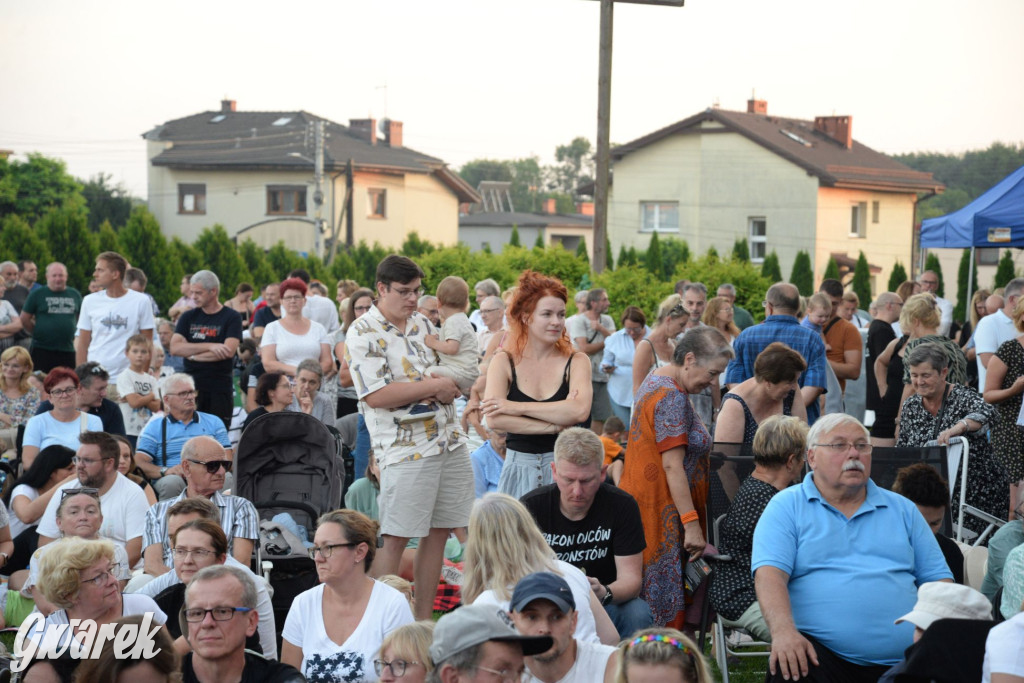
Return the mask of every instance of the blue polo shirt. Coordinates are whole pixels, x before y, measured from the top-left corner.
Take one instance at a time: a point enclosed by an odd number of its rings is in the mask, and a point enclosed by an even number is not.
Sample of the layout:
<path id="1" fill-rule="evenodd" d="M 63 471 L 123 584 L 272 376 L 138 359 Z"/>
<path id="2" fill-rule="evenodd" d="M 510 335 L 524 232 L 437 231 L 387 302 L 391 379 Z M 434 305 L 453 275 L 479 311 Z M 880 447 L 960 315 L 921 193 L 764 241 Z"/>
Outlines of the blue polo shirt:
<path id="1" fill-rule="evenodd" d="M 137 439 L 137 451 L 146 453 L 151 456 L 153 463 L 159 467 L 171 467 L 181 463 L 181 450 L 187 441 L 196 436 L 209 436 L 215 439 L 226 449 L 231 449 L 231 444 L 223 420 L 210 414 L 195 411 L 192 420 L 186 423 L 171 417 L 168 412 L 163 418 L 150 420 Z M 166 422 L 166 460 L 162 449 L 162 430 Z"/>
<path id="2" fill-rule="evenodd" d="M 800 387 L 811 386 L 827 389 L 826 360 L 825 344 L 820 334 L 803 327 L 793 315 L 770 315 L 760 324 L 744 329 L 735 339 L 733 345 L 735 356 L 727 366 L 725 382 L 729 384 L 739 383 L 754 376 L 754 364 L 758 355 L 772 342 L 782 342 L 802 355 L 807 364 L 807 368 L 798 379 Z M 808 422 L 812 425 L 819 415 L 817 401 L 807 406 Z"/>
<path id="3" fill-rule="evenodd" d="M 751 566 L 753 573 L 761 566 L 774 566 L 790 575 L 788 587 L 794 622 L 798 630 L 811 636 L 843 658 L 859 665 L 896 665 L 912 642 L 914 626 L 907 622 L 896 625 L 892 622 L 912 610 L 917 598 L 917 587 L 927 582 L 953 578 L 931 530 L 913 502 L 868 481 L 866 500 L 850 519 L 826 502 L 813 482 L 813 472 L 807 474 L 800 485 L 788 488 L 772 498 L 755 528 Z"/>

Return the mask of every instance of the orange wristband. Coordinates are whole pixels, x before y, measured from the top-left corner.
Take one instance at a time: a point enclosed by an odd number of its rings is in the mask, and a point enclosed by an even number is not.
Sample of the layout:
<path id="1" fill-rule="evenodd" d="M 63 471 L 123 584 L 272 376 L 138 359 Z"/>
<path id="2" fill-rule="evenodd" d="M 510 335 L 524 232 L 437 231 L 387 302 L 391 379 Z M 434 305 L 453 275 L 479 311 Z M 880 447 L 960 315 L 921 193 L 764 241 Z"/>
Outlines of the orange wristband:
<path id="1" fill-rule="evenodd" d="M 698 513 L 694 510 L 692 510 L 680 516 L 681 525 L 682 524 L 684 525 L 699 520 Z"/>

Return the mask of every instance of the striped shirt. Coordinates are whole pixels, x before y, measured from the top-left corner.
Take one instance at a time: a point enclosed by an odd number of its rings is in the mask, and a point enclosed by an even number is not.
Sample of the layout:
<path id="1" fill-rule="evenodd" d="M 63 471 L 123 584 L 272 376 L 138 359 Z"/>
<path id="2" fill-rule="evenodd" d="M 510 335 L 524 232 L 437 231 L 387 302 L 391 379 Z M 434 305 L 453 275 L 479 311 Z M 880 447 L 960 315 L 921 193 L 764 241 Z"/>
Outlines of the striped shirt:
<path id="1" fill-rule="evenodd" d="M 231 495 L 224 495 L 218 491 L 211 498 L 220 511 L 220 524 L 227 537 L 229 554 L 232 550 L 234 537 L 257 541 L 259 536 L 259 519 L 255 508 L 250 501 L 242 497 Z M 173 567 L 173 560 L 167 526 L 167 512 L 171 506 L 187 497 L 187 488 L 178 497 L 156 503 L 148 509 L 143 537 L 143 549 L 158 543 L 162 544 L 164 564 L 168 567 Z"/>

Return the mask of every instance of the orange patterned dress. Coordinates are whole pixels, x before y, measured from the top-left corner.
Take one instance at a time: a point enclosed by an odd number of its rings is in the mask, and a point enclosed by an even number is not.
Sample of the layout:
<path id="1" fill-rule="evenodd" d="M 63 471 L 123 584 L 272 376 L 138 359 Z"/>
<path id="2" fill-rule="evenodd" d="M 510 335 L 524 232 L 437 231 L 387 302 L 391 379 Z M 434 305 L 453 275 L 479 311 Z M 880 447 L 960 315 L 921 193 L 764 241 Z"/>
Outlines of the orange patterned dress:
<path id="1" fill-rule="evenodd" d="M 683 531 L 678 512 L 672 499 L 662 461 L 662 453 L 681 446 L 687 447 L 684 464 L 694 505 L 706 537 L 706 507 L 709 479 L 709 453 L 712 442 L 710 435 L 693 408 L 685 391 L 670 377 L 650 374 L 639 388 L 632 415 L 624 468 L 619 486 L 635 498 L 640 508 L 647 545 L 643 555 L 643 576 L 640 597 L 649 604 L 656 625 L 683 628 L 686 607 L 683 586 Z"/>

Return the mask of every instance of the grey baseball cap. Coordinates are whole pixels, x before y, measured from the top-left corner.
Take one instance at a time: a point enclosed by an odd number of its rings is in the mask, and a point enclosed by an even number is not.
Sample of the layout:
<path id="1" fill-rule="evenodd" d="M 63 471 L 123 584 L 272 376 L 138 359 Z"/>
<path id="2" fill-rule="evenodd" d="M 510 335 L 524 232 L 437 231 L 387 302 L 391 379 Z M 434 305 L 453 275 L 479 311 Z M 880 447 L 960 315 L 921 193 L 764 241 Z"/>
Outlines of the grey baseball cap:
<path id="1" fill-rule="evenodd" d="M 551 648 L 553 641 L 550 636 L 523 636 L 516 631 L 509 616 L 498 606 L 491 604 L 472 604 L 463 606 L 441 617 L 435 626 L 432 644 L 429 651 L 434 664 L 439 664 L 458 653 L 488 641 L 516 642 L 521 645 L 524 657 L 545 652 Z"/>

